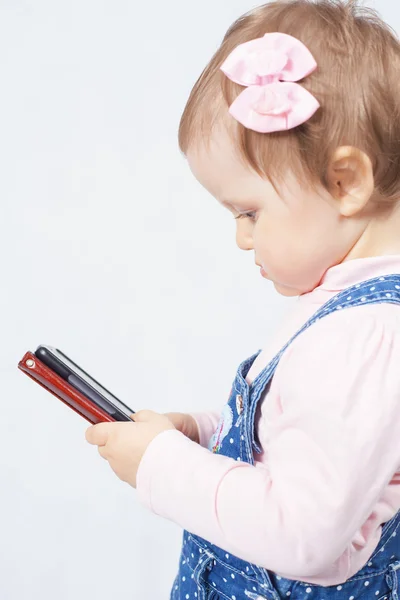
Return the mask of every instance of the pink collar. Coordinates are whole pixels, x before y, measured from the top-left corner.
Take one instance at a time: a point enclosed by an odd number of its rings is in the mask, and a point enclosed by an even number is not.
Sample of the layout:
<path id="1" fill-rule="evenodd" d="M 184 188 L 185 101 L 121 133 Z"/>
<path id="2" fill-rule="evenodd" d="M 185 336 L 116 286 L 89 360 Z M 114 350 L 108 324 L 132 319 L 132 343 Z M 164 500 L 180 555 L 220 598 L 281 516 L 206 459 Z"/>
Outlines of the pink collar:
<path id="1" fill-rule="evenodd" d="M 330 294 L 328 293 L 335 293 L 340 291 L 365 280 L 378 276 L 392 274 L 400 274 L 400 255 L 388 255 L 374 257 L 350 260 L 334 266 L 327 270 L 320 283 L 314 290 L 299 297 L 300 301 L 315 303 L 321 303 L 327 300 Z"/>

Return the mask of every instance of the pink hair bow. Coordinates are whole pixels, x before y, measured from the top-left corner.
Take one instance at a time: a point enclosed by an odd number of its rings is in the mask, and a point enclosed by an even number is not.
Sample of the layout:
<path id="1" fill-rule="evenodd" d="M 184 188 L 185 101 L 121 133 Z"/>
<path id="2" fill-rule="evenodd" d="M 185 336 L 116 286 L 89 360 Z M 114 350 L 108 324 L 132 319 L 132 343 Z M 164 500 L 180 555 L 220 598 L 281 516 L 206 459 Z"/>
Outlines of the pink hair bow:
<path id="1" fill-rule="evenodd" d="M 222 64 L 221 69 L 230 80 L 246 87 L 230 106 L 229 113 L 245 127 L 261 133 L 266 133 L 291 129 L 309 120 L 320 106 L 316 98 L 303 87 L 295 82 L 300 80 L 312 73 L 317 67 L 317 63 L 306 46 L 296 38 L 282 33 L 266 33 L 264 37 L 255 39 L 237 46 Z"/>

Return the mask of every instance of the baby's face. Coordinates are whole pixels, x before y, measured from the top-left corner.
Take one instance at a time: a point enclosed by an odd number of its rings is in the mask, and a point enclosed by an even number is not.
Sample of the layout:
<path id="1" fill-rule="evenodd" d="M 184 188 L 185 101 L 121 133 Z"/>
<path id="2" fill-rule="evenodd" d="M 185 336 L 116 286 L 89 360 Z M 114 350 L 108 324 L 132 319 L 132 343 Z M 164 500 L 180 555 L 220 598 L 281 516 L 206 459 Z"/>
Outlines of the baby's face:
<path id="1" fill-rule="evenodd" d="M 236 242 L 240 249 L 254 251 L 255 262 L 263 268 L 265 277 L 271 280 L 280 294 L 287 296 L 294 296 L 308 292 L 316 287 L 327 269 L 343 260 L 357 240 L 352 230 L 341 216 L 334 200 L 323 187 L 318 193 L 304 190 L 288 172 L 285 184 L 278 194 L 270 182 L 249 169 L 234 153 L 232 142 L 226 132 L 222 131 L 214 135 L 209 149 L 198 146 L 190 148 L 187 154 L 189 165 L 196 179 L 222 204 L 235 216 L 244 215 L 237 220 Z"/>

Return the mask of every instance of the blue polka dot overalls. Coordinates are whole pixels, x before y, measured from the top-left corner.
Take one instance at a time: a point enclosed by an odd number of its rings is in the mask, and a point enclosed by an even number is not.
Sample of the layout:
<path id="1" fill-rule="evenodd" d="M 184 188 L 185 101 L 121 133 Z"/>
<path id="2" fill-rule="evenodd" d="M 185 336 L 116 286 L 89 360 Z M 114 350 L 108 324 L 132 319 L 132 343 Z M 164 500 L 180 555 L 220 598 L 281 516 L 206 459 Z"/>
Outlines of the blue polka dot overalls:
<path id="1" fill-rule="evenodd" d="M 205 540 L 188 532 L 184 533 L 179 573 L 173 585 L 170 600 L 292 600 L 398 600 L 398 590 L 400 578 L 400 511 L 393 519 L 384 525 L 380 542 L 374 553 L 362 570 L 341 585 L 325 587 L 282 578 L 276 574 L 258 566 L 244 561 L 211 544 Z M 318 320 L 336 311 L 366 304 L 386 302 L 400 304 L 400 275 L 392 275 L 373 279 L 351 287 L 332 298 L 302 327 L 250 385 L 244 380 L 259 352 L 243 362 L 238 368 L 228 403 L 222 414 L 220 423 L 210 442 L 209 450 L 254 465 L 253 453 L 262 451 L 255 437 L 254 423 L 257 405 L 276 368 L 283 353 L 296 337 Z"/>

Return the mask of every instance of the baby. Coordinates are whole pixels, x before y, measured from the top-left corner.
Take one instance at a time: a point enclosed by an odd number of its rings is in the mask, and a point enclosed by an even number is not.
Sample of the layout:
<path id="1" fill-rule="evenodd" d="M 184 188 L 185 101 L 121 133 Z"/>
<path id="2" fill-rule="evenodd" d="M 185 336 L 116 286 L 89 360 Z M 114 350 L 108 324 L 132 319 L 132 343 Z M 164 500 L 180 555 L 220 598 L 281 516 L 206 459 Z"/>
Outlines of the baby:
<path id="1" fill-rule="evenodd" d="M 341 0 L 279 0 L 259 7 L 236 21 L 194 87 L 182 117 L 179 134 L 181 148 L 195 177 L 237 220 L 236 242 L 241 249 L 252 251 L 263 276 L 284 296 L 299 296 L 292 313 L 268 346 L 239 364 L 225 408 L 214 413 L 161 415 L 146 410 L 133 415 L 134 423 L 100 424 L 89 428 L 86 435 L 122 480 L 137 488 L 141 501 L 151 510 L 185 528 L 179 571 L 172 589 L 171 600 L 275 600 L 292 597 L 298 600 L 398 599 L 400 564 L 400 103 L 400 44 L 394 32 L 372 11 Z"/>

